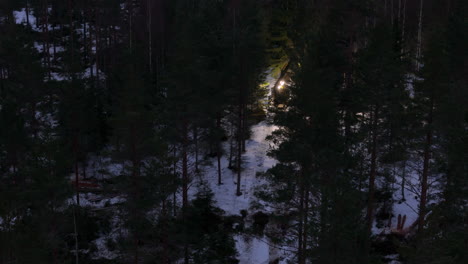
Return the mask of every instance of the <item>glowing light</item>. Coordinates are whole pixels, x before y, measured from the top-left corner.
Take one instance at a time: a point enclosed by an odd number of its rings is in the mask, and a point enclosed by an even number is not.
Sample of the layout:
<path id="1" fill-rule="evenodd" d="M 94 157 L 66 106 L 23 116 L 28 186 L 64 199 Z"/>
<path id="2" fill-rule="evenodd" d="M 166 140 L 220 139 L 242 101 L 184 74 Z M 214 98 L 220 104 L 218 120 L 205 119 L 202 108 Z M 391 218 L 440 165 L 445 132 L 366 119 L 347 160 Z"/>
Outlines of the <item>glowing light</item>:
<path id="1" fill-rule="evenodd" d="M 281 81 L 280 82 L 278 88 L 278 89 L 282 89 L 284 87 L 285 83 L 283 80 Z"/>

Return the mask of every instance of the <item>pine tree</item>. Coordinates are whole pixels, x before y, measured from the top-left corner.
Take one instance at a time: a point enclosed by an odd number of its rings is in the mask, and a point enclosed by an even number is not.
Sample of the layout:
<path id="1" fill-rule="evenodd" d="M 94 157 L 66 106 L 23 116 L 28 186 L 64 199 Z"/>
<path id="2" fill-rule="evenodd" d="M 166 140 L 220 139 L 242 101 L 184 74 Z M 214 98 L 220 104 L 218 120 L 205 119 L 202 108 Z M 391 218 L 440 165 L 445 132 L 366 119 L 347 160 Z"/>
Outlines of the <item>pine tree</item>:
<path id="1" fill-rule="evenodd" d="M 213 205 L 213 194 L 205 190 L 201 190 L 187 208 L 186 217 L 191 221 L 186 221 L 183 219 L 177 219 L 174 224 L 172 232 L 174 232 L 172 236 L 176 239 L 180 239 L 179 245 L 187 242 L 190 263 L 202 264 L 203 263 L 237 263 L 237 260 L 235 259 L 236 253 L 234 242 L 232 235 L 233 230 L 229 224 L 223 217 L 223 211 Z"/>
<path id="2" fill-rule="evenodd" d="M 5 62 L 2 66 L 0 105 L 0 122 L 2 138 L 0 148 L 2 153 L 0 162 L 2 203 L 1 210 L 2 228 L 0 233 L 2 248 L 2 261 L 28 262 L 33 261 L 59 263 L 66 259 L 68 254 L 65 244 L 64 234 L 61 229 L 61 224 L 68 219 L 62 213 L 60 209 L 67 206 L 64 202 L 69 195 L 69 189 L 66 177 L 70 164 L 61 140 L 57 135 L 57 128 L 53 120 L 56 116 L 56 109 L 49 93 L 50 86 L 44 82 L 44 75 L 45 71 L 42 67 L 40 57 L 28 35 L 27 29 L 21 26 L 12 24 L 1 24 L 1 30 L 15 30 L 17 34 L 6 34 L 0 44 L 0 49 Z"/>
<path id="3" fill-rule="evenodd" d="M 466 59 L 466 53 L 460 52 L 461 45 L 466 42 L 466 38 L 454 41 L 456 32 L 468 26 L 462 14 L 467 7 L 465 3 L 459 2 L 454 3 L 456 8 L 451 11 L 452 16 L 448 19 L 435 24 L 429 35 L 423 56 L 422 79 L 418 86 L 418 103 L 421 107 L 422 119 L 429 120 L 421 130 L 426 136 L 424 155 L 429 155 L 428 162 L 424 158 L 426 178 L 422 180 L 433 181 L 442 192 L 435 197 L 427 195 L 426 201 L 421 195 L 418 236 L 410 244 L 402 249 L 403 254 L 409 259 L 409 263 L 417 263 L 423 261 L 430 263 L 464 263 L 468 258 L 463 248 L 464 244 L 462 237 L 466 237 L 465 224 L 462 220 L 466 211 L 462 204 L 466 196 L 467 173 L 465 164 L 467 156 L 462 151 L 467 145 L 466 128 L 462 128 L 466 121 L 466 103 L 462 103 L 466 98 L 466 78 L 460 71 L 460 57 Z M 433 198 L 441 199 L 441 203 L 430 203 Z M 427 193 L 432 194 L 428 187 Z"/>
<path id="4" fill-rule="evenodd" d="M 121 63 L 126 63 L 116 69 L 115 75 L 116 81 L 121 84 L 117 88 L 114 107 L 115 107 L 114 115 L 112 119 L 113 131 L 117 146 L 116 156 L 125 166 L 125 177 L 122 183 L 122 192 L 126 194 L 127 200 L 126 220 L 131 233 L 132 249 L 134 257 L 134 263 L 138 263 L 140 258 L 140 243 L 144 228 L 147 221 L 144 216 L 146 211 L 142 208 L 143 198 L 143 194 L 142 165 L 146 157 L 152 153 L 153 129 L 154 124 L 152 118 L 151 97 L 145 96 L 147 79 L 143 78 L 139 73 L 140 71 L 137 59 L 140 54 L 133 50 L 126 50 L 123 55 Z"/>

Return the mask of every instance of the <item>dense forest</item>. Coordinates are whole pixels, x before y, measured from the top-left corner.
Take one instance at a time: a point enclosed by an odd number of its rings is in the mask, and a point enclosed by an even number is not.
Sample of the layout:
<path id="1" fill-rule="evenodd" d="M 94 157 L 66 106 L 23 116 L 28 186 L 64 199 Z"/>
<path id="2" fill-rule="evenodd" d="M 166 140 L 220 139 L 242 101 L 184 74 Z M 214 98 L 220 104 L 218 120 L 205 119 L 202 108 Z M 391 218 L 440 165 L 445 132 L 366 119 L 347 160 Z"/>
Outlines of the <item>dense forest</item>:
<path id="1" fill-rule="evenodd" d="M 468 263 L 468 0 L 9 0 L 0 0 L 0 264 L 79 263 L 287 264 L 353 264 L 378 263 L 439 264 Z"/>

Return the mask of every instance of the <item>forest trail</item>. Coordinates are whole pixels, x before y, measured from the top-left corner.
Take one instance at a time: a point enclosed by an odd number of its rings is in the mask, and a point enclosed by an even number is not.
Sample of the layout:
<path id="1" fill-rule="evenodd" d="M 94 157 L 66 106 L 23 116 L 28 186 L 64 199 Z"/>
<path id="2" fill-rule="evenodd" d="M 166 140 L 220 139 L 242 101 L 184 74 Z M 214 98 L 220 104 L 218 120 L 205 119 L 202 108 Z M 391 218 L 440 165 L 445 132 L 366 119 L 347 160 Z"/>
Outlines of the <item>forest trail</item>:
<path id="1" fill-rule="evenodd" d="M 222 179 L 223 184 L 218 185 L 217 163 L 216 158 L 212 158 L 209 165 L 204 168 L 205 174 L 199 181 L 199 187 L 208 187 L 212 190 L 217 206 L 225 211 L 226 215 L 240 215 L 240 210 L 246 210 L 250 216 L 253 212 L 250 209 L 252 202 L 258 201 L 254 194 L 257 187 L 264 183 L 260 177 L 257 177 L 257 173 L 264 172 L 276 164 L 276 160 L 267 155 L 270 148 L 270 142 L 265 139 L 278 127 L 269 123 L 267 119 L 256 124 L 251 127 L 251 136 L 246 143 L 246 151 L 242 156 L 242 164 L 241 189 L 242 195 L 238 196 L 235 193 L 237 181 L 237 173 L 228 168 L 229 163 L 227 153 L 229 153 L 229 142 L 223 143 L 224 153 L 226 154 L 221 157 Z M 269 263 L 270 257 L 270 248 L 265 237 L 251 237 L 240 235 L 235 235 L 236 247 L 239 253 L 240 264 L 260 264 Z"/>
<path id="2" fill-rule="evenodd" d="M 273 158 L 266 156 L 271 144 L 266 139 L 277 127 L 268 123 L 267 121 L 263 121 L 251 127 L 252 134 L 251 138 L 246 141 L 246 151 L 242 156 L 242 164 L 241 189 L 242 195 L 238 196 L 235 193 L 237 181 L 237 174 L 228 168 L 228 157 L 224 154 L 221 159 L 222 175 L 222 185 L 217 185 L 217 163 L 215 158 L 213 158 L 211 164 L 204 168 L 205 174 L 200 180 L 199 184 L 210 188 L 214 194 L 214 199 L 219 207 L 225 211 L 227 215 L 240 215 L 241 210 L 249 210 L 251 203 L 256 199 L 254 193 L 257 186 L 262 183 L 262 180 L 256 176 L 257 172 L 264 172 L 273 166 L 277 162 Z M 226 154 L 229 148 L 229 143 L 223 145 Z"/>

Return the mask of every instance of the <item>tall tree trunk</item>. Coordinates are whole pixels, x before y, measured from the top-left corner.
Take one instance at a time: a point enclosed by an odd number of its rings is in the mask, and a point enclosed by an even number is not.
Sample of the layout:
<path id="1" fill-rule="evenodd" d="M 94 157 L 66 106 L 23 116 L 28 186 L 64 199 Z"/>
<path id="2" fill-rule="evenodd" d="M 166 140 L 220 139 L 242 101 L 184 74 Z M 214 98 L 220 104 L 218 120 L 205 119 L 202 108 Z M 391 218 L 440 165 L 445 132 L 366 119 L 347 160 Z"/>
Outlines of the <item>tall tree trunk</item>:
<path id="1" fill-rule="evenodd" d="M 182 195 L 183 205 L 182 203 L 183 219 L 184 223 L 189 220 L 186 217 L 188 202 L 188 161 L 187 157 L 188 153 L 188 122 L 186 117 L 184 117 L 182 126 L 183 131 L 182 156 Z M 184 241 L 184 264 L 189 264 L 189 260 L 188 247 L 187 241 Z"/>
<path id="2" fill-rule="evenodd" d="M 367 211 L 367 221 L 369 235 L 371 233 L 373 221 L 374 205 L 375 180 L 376 176 L 377 164 L 377 130 L 378 116 L 379 106 L 375 104 L 374 114 L 373 112 L 372 129 L 371 164 L 369 182 L 369 191 Z"/>
<path id="3" fill-rule="evenodd" d="M 46 48 L 46 26 L 47 28 L 46 22 L 46 18 L 45 20 L 46 14 L 46 0 L 43 0 L 42 3 L 42 20 L 41 18 L 42 24 L 41 22 L 43 41 L 42 46 L 43 52 L 42 50 L 43 60 L 43 67 L 46 68 L 47 68 L 47 60 L 46 55 L 47 57 Z M 37 20 L 39 20 L 38 18 Z"/>
<path id="4" fill-rule="evenodd" d="M 72 82 L 73 83 L 75 77 L 74 70 L 74 35 L 73 16 L 73 5 L 72 0 L 68 0 L 69 23 L 70 31 L 70 46 L 71 60 L 70 67 Z M 73 90 L 73 87 L 70 88 Z"/>
<path id="5" fill-rule="evenodd" d="M 391 23 L 393 26 L 394 20 L 394 2 L 395 1 L 391 0 L 390 5 L 391 3 Z"/>
<path id="6" fill-rule="evenodd" d="M 183 135 L 182 150 L 182 207 L 184 211 L 187 207 L 188 203 L 188 195 L 187 197 L 188 191 L 188 162 L 187 157 L 188 133 L 187 128 L 188 130 L 187 120 L 184 118 L 182 126 L 183 126 L 182 131 Z"/>
<path id="7" fill-rule="evenodd" d="M 75 77 L 74 70 L 74 40 L 73 35 L 74 37 L 73 16 L 73 7 L 72 0 L 68 0 L 69 25 L 70 29 L 70 68 L 69 67 L 71 79 L 70 85 L 71 93 L 75 95 L 75 91 L 73 85 Z M 76 196 L 78 206 L 80 205 L 79 194 L 79 177 L 78 166 L 79 136 L 77 127 L 75 133 L 74 131 L 73 142 L 74 161 L 75 173 Z M 72 120 L 77 120 L 75 111 L 72 115 Z"/>
<path id="8" fill-rule="evenodd" d="M 218 185 L 221 185 L 222 183 L 221 164 L 221 154 L 222 142 L 218 142 L 217 149 L 217 160 L 218 178 Z M 220 133 L 221 129 L 221 116 L 218 112 L 217 119 L 217 129 Z M 217 136 L 219 137 L 219 135 Z M 221 139 L 217 139 L 219 140 Z"/>
<path id="9" fill-rule="evenodd" d="M 151 76 L 153 72 L 152 59 L 152 4 L 151 6 L 152 1 L 151 0 L 147 0 L 147 4 L 148 20 L 148 52 L 149 54 L 148 59 L 150 72 Z"/>
<path id="10" fill-rule="evenodd" d="M 43 16 L 44 22 L 44 27 L 43 31 L 44 35 L 44 41 L 45 43 L 43 47 L 44 49 L 44 53 L 45 59 L 44 63 L 47 69 L 47 75 L 50 81 L 52 79 L 51 77 L 50 68 L 51 70 L 50 63 L 50 55 L 49 26 L 49 10 L 47 0 L 44 0 L 44 18 Z"/>
<path id="11" fill-rule="evenodd" d="M 176 186 L 177 184 L 177 168 L 176 145 L 174 144 L 173 156 L 174 158 L 173 166 L 174 182 Z M 177 192 L 177 188 L 176 188 L 173 193 L 173 215 L 175 218 L 177 211 L 176 213 L 177 203 L 176 196 Z"/>
<path id="12" fill-rule="evenodd" d="M 57 235 L 57 217 L 55 214 L 54 206 L 52 204 L 50 207 L 51 212 L 50 213 L 52 214 L 51 225 L 52 231 L 51 229 L 52 237 L 56 237 Z M 52 249 L 52 253 L 54 264 L 58 264 L 59 263 L 58 250 L 57 245 L 54 245 Z M 55 194 L 51 193 L 50 201 L 53 201 L 54 199 L 54 195 Z"/>
<path id="13" fill-rule="evenodd" d="M 40 20 L 38 16 L 36 16 L 36 21 L 35 19 L 36 23 L 36 28 L 39 29 L 40 25 Z"/>
<path id="14" fill-rule="evenodd" d="M 56 36 L 55 32 L 56 30 L 55 25 L 52 25 L 52 37 L 53 53 L 53 59 L 55 63 L 56 61 Z"/>
<path id="15" fill-rule="evenodd" d="M 87 5 L 87 1 L 85 1 L 84 4 L 82 13 L 83 25 L 83 46 L 84 60 L 85 62 L 88 60 L 88 56 L 87 33 L 87 26 L 86 15 Z"/>
<path id="16" fill-rule="evenodd" d="M 79 264 L 79 252 L 78 235 L 77 225 L 76 216 L 76 208 L 74 205 L 73 210 L 73 218 L 74 230 L 75 248 L 75 264 Z"/>
<path id="17" fill-rule="evenodd" d="M 139 157 L 137 151 L 137 128 L 132 125 L 131 128 L 131 148 L 132 170 L 132 176 L 134 188 L 133 195 L 134 202 L 138 204 L 139 197 L 140 199 L 139 192 L 139 175 L 140 171 L 139 164 Z M 134 251 L 135 249 L 134 258 L 134 264 L 138 264 L 139 260 L 139 234 L 137 230 L 134 230 Z M 134 206 L 133 213 L 136 220 L 140 217 L 140 213 L 138 209 Z"/>
<path id="18" fill-rule="evenodd" d="M 427 198 L 428 180 L 430 160 L 430 155 L 432 143 L 432 132 L 433 134 L 432 125 L 433 114 L 434 98 L 433 94 L 431 97 L 427 128 L 426 136 L 426 140 L 424 149 L 424 153 L 423 170 L 421 180 L 421 193 L 419 209 L 418 227 L 418 231 L 421 233 L 423 230 L 425 221 L 426 209 Z"/>
<path id="19" fill-rule="evenodd" d="M 108 50 L 110 49 L 111 41 L 110 27 L 108 26 L 106 26 L 105 29 L 105 35 L 106 49 Z M 104 60 L 103 65 L 103 67 L 104 69 L 107 64 L 105 63 L 108 61 Z"/>
<path id="20" fill-rule="evenodd" d="M 98 12 L 98 8 L 96 8 L 95 11 L 95 21 L 96 19 L 95 31 L 96 37 L 95 35 L 96 49 L 95 53 L 96 75 L 96 87 L 99 87 L 100 81 L 100 70 L 99 72 L 101 58 L 100 55 L 100 48 L 101 48 L 100 44 L 101 40 L 100 31 L 101 31 L 100 26 L 100 17 Z"/>
<path id="21" fill-rule="evenodd" d="M 384 16 L 386 19 L 387 15 L 387 0 L 385 0 L 384 3 Z"/>
<path id="22" fill-rule="evenodd" d="M 419 14 L 418 33 L 417 54 L 416 55 L 416 70 L 419 71 L 420 69 L 420 63 L 422 52 L 422 22 L 423 10 L 423 6 L 424 0 L 420 0 L 420 10 Z"/>
<path id="23" fill-rule="evenodd" d="M 181 129 L 183 129 L 182 134 L 183 132 L 182 153 L 182 199 L 183 201 L 182 206 L 184 211 L 185 211 L 188 204 L 188 161 L 187 157 L 188 153 L 188 122 L 186 118 L 184 116 L 183 125 L 182 123 L 183 128 Z"/>
<path id="24" fill-rule="evenodd" d="M 75 176 L 76 194 L 76 202 L 78 206 L 80 206 L 79 187 L 79 183 L 80 183 L 79 179 L 78 162 L 78 137 L 76 133 L 73 140 L 74 164 Z"/>
<path id="25" fill-rule="evenodd" d="M 186 243 L 184 246 L 184 264 L 189 264 L 189 258 L 188 247 Z"/>
<path id="26" fill-rule="evenodd" d="M 242 152 L 245 153 L 246 151 L 247 130 L 246 119 L 246 102 L 245 104 L 246 99 L 244 98 L 243 97 L 242 108 L 242 125 L 241 123 L 242 131 Z"/>
<path id="27" fill-rule="evenodd" d="M 242 118 L 242 113 L 241 102 L 241 98 L 242 96 L 240 94 L 239 98 L 240 102 L 239 104 L 238 123 L 238 135 L 237 146 L 237 182 L 236 195 L 239 196 L 242 194 L 241 191 L 241 168 L 242 140 L 242 124 L 241 126 Z"/>
<path id="28" fill-rule="evenodd" d="M 195 172 L 198 173 L 199 171 L 199 166 L 198 168 L 199 163 L 199 159 L 198 154 L 199 154 L 198 143 L 198 129 L 196 125 L 194 125 L 193 128 L 193 133 L 195 148 Z"/>
<path id="29" fill-rule="evenodd" d="M 233 164 L 234 148 L 234 137 L 235 139 L 234 130 L 234 125 L 232 124 L 230 124 L 230 138 L 229 145 L 230 143 L 229 162 L 228 166 L 231 170 L 233 168 Z"/>
<path id="30" fill-rule="evenodd" d="M 397 18 L 398 25 L 402 26 L 401 25 L 401 1 L 403 0 L 398 0 L 398 20 Z"/>
<path id="31" fill-rule="evenodd" d="M 403 5 L 403 13 L 402 24 L 401 29 L 402 27 L 401 40 L 401 44 L 402 42 L 401 49 L 401 54 L 404 54 L 405 50 L 404 51 L 405 43 L 404 45 L 405 40 L 405 36 L 406 20 L 406 1 L 408 0 L 404 0 Z"/>
<path id="32" fill-rule="evenodd" d="M 93 43 L 93 35 L 91 29 L 92 29 L 90 25 L 89 32 L 89 51 L 90 71 L 90 76 L 92 81 L 92 85 L 96 85 L 96 81 L 94 79 L 94 64 L 96 60 L 96 56 L 94 55 L 93 57 L 93 52 L 92 52 L 94 44 Z M 93 15 L 92 16 L 93 13 L 91 7 L 88 7 L 88 15 L 90 19 L 89 19 L 91 22 Z M 97 26 L 97 22 L 95 22 L 94 25 L 94 30 L 96 31 Z M 96 47 L 97 50 L 97 44 L 95 47 Z M 96 21 L 96 16 L 95 19 Z"/>
<path id="33" fill-rule="evenodd" d="M 402 200 L 405 200 L 405 192 L 406 176 L 406 165 L 407 161 L 405 158 L 403 161 L 402 169 L 402 173 L 401 188 L 401 192 Z"/>
<path id="34" fill-rule="evenodd" d="M 167 225 L 168 219 L 166 202 L 166 198 L 164 198 L 162 202 L 162 218 L 161 222 L 162 228 L 161 238 L 163 250 L 162 248 L 161 264 L 167 264 L 169 263 L 169 259 L 168 248 L 169 248 L 168 241 L 168 236 L 167 232 L 168 228 Z"/>
<path id="35" fill-rule="evenodd" d="M 49 26 L 48 28 L 49 23 L 48 4 L 47 0 L 45 2 L 45 27 L 46 33 L 45 37 L 46 41 L 46 55 L 47 67 L 48 79 L 51 80 L 51 68 L 50 51 L 50 47 L 49 30 Z"/>
<path id="36" fill-rule="evenodd" d="M 130 51 L 132 48 L 132 38 L 133 38 L 132 34 L 133 12 L 132 0 L 128 0 L 127 3 L 128 16 L 129 28 L 129 45 Z"/>
<path id="37" fill-rule="evenodd" d="M 29 12 L 30 14 L 29 10 L 30 12 L 29 7 L 29 1 L 27 0 L 26 3 L 26 18 L 27 26 L 30 27 Z"/>
<path id="38" fill-rule="evenodd" d="M 307 228 L 308 222 L 309 200 L 309 191 L 308 184 L 306 184 L 305 189 L 305 197 L 304 204 L 305 204 L 303 220 L 303 244 L 302 255 L 303 253 L 304 264 L 305 264 L 307 252 L 307 238 L 308 232 Z"/>
<path id="39" fill-rule="evenodd" d="M 304 173 L 302 170 L 299 175 L 298 184 L 300 198 L 299 196 L 299 210 L 298 231 L 298 264 L 305 264 L 305 257 L 303 252 L 304 246 L 303 247 L 304 241 L 303 242 L 304 236 L 304 210 L 305 190 L 304 177 Z"/>

